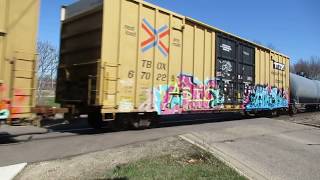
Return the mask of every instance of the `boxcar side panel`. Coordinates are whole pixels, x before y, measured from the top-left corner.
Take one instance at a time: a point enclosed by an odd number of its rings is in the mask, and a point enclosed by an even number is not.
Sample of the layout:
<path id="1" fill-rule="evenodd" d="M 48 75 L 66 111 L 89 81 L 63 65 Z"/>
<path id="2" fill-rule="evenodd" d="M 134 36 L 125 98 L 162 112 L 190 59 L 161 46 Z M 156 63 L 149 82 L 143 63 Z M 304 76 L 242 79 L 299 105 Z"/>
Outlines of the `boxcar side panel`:
<path id="1" fill-rule="evenodd" d="M 266 76 L 265 80 L 266 79 L 265 83 L 262 84 L 269 85 L 270 85 L 270 73 L 271 69 L 270 68 L 270 64 L 272 64 L 270 60 L 270 53 L 268 51 L 264 50 L 263 54 L 265 58 L 266 62 L 265 71 L 265 78 Z"/>
<path id="2" fill-rule="evenodd" d="M 4 51 L 4 46 L 5 40 L 4 42 L 4 37 L 0 35 L 0 71 L 1 71 L 5 70 L 3 68 L 4 58 L 3 49 Z M 0 75 L 0 84 L 3 83 L 3 79 L 4 80 L 1 72 Z M 1 100 L 3 98 L 1 97 L 0 97 Z"/>
<path id="3" fill-rule="evenodd" d="M 195 36 L 194 31 L 195 33 L 195 28 L 192 23 L 186 22 L 185 27 L 183 33 L 183 51 L 182 70 L 181 75 L 186 77 L 184 78 L 190 77 L 189 79 L 193 76 L 194 70 L 194 58 L 195 54 L 194 50 Z M 192 86 L 188 89 L 185 88 L 182 94 L 183 101 L 181 102 L 183 111 L 188 111 L 192 110 L 192 103 L 190 104 L 186 102 L 193 98 L 192 93 Z M 178 80 L 183 80 L 182 77 Z"/>
<path id="4" fill-rule="evenodd" d="M 271 52 L 268 50 L 260 48 L 256 48 L 256 72 L 256 82 L 254 87 L 249 87 L 249 89 L 246 100 L 244 105 L 245 109 L 249 111 L 256 110 L 270 110 L 282 108 L 287 108 L 289 101 L 289 95 L 288 97 L 289 88 L 287 72 L 288 58 L 285 57 L 274 52 Z"/>
<path id="5" fill-rule="evenodd" d="M 255 48 L 255 83 L 259 84 L 261 83 L 260 70 L 261 69 L 260 66 L 261 63 L 260 58 L 260 53 L 261 53 L 260 49 Z"/>
<path id="6" fill-rule="evenodd" d="M 135 89 L 136 78 L 138 73 L 136 75 L 136 66 L 143 66 L 147 67 L 147 64 L 143 64 L 137 61 L 138 50 L 138 46 L 137 42 L 138 40 L 137 29 L 139 29 L 139 4 L 134 2 L 128 1 L 122 1 L 120 14 L 121 14 L 120 38 L 120 42 L 118 51 L 119 53 L 119 57 L 118 78 L 113 80 L 118 81 L 117 86 L 116 104 L 118 105 L 119 111 L 124 112 L 129 112 L 133 110 L 135 106 L 135 96 L 136 98 Z M 146 86 L 151 86 L 152 82 L 150 75 L 142 84 Z M 152 69 L 147 68 L 149 75 L 153 74 L 152 73 Z M 130 16 L 126 15 L 130 13 Z M 140 87 L 137 88 L 140 89 Z"/>
<path id="7" fill-rule="evenodd" d="M 159 37 L 159 42 L 156 46 L 156 48 L 148 47 L 148 40 L 151 36 L 147 37 L 146 36 L 142 39 L 140 39 L 140 52 L 143 56 L 143 54 L 147 53 L 148 49 L 149 48 L 153 49 L 151 50 L 154 54 L 154 58 L 151 61 L 153 67 L 154 73 L 152 76 L 153 82 L 153 86 L 148 91 L 148 96 L 149 102 L 146 103 L 151 105 L 151 109 L 145 109 L 151 111 L 161 111 L 162 107 L 157 103 L 161 95 L 160 93 L 163 89 L 163 91 L 167 91 L 167 87 L 170 82 L 169 75 L 175 68 L 170 69 L 171 65 L 169 59 L 172 59 L 172 56 L 169 55 L 171 50 L 169 45 L 170 39 L 172 35 L 170 29 L 171 15 L 162 11 L 155 9 L 155 22 L 156 20 L 155 27 L 157 32 L 159 28 L 162 28 L 159 33 L 163 34 L 161 39 Z M 143 14 L 141 28 L 142 26 L 142 34 L 146 34 L 147 27 L 145 26 L 148 21 L 144 21 L 149 18 Z M 143 105 L 140 105 L 140 109 L 143 109 Z M 161 41 L 162 46 L 163 47 L 159 46 Z"/>
<path id="8" fill-rule="evenodd" d="M 287 90 L 287 92 L 290 93 L 290 60 L 289 58 L 285 57 L 285 79 L 286 83 L 285 90 Z M 289 93 L 288 96 L 289 98 L 290 96 L 290 95 Z"/>
<path id="9" fill-rule="evenodd" d="M 2 51 L 0 58 L 0 69 L 0 80 L 4 80 L 0 88 L 0 101 L 5 100 L 6 103 L 10 99 L 11 106 L 9 109 L 11 113 L 11 118 L 26 118 L 31 116 L 31 108 L 35 102 L 35 87 L 36 47 L 36 39 L 38 23 L 39 5 L 40 4 L 39 0 L 24 0 L 26 1 L 12 0 L 8 1 L 1 0 L 0 4 L 1 12 L 0 35 L 2 39 L 1 41 Z"/>
<path id="10" fill-rule="evenodd" d="M 139 1 L 123 0 L 119 1 L 106 1 L 104 5 L 105 10 L 104 21 L 104 32 L 102 52 L 102 59 L 104 63 L 112 67 L 105 67 L 104 72 L 101 77 L 101 86 L 100 90 L 104 95 L 103 112 L 144 112 L 165 111 L 166 106 L 161 105 L 160 101 L 161 94 L 169 91 L 169 87 L 173 82 L 172 80 L 182 71 L 180 66 L 182 59 L 182 27 L 183 23 L 181 18 L 154 6 L 150 6 Z M 111 72 L 116 75 L 112 79 L 109 77 Z M 118 15 L 122 19 L 117 19 Z M 119 31 L 116 36 L 116 31 Z"/>
<path id="11" fill-rule="evenodd" d="M 6 30 L 5 26 L 6 18 L 5 20 L 6 16 L 6 4 L 7 6 L 6 1 L 8 0 L 0 0 L 0 33 L 5 33 L 5 28 Z"/>
<path id="12" fill-rule="evenodd" d="M 154 70 L 153 68 L 155 56 L 155 48 L 152 48 L 156 45 L 156 41 L 157 21 L 159 21 L 159 15 L 154 8 L 146 6 L 142 6 L 141 12 L 142 14 L 142 21 L 138 28 L 142 28 L 141 39 L 139 40 L 144 41 L 140 45 L 138 51 L 142 51 L 139 58 L 135 60 L 138 65 L 136 75 L 135 77 L 137 82 L 136 89 L 136 103 L 135 101 L 136 106 L 139 110 L 144 111 L 150 110 L 151 106 L 151 97 L 153 82 L 153 76 Z M 129 0 L 124 2 L 130 2 Z M 166 18 L 165 17 L 164 22 Z"/>
<path id="13" fill-rule="evenodd" d="M 284 87 L 288 92 L 289 94 L 290 92 L 290 83 L 289 85 L 290 77 L 290 60 L 286 57 L 284 57 L 285 61 L 284 59 L 285 65 L 285 76 L 284 74 L 285 87 Z"/>
<path id="14" fill-rule="evenodd" d="M 182 72 L 189 73 L 193 73 L 193 66 L 194 48 L 194 27 L 190 24 L 187 22 L 185 25 L 184 31 L 183 34 L 183 57 Z"/>
<path id="15" fill-rule="evenodd" d="M 288 78 L 286 69 L 288 60 L 286 57 L 250 43 L 187 18 L 142 1 L 128 0 L 109 0 L 104 3 L 103 37 L 101 71 L 99 85 L 99 97 L 103 106 L 102 112 L 156 112 L 160 114 L 173 114 L 191 111 L 234 110 L 244 109 L 249 111 L 254 110 L 267 110 L 287 107 Z M 285 68 L 281 69 L 283 64 Z"/>
<path id="16" fill-rule="evenodd" d="M 259 51 L 260 67 L 262 67 L 258 70 L 260 70 L 260 84 L 265 84 L 266 80 L 266 73 L 267 75 L 266 71 L 267 71 L 265 67 L 266 67 L 267 58 L 266 60 L 265 55 L 265 54 L 263 50 L 261 50 Z"/>
<path id="17" fill-rule="evenodd" d="M 181 27 L 182 27 L 183 22 L 181 19 L 171 15 L 170 20 L 170 26 L 169 24 L 170 31 L 169 38 L 170 40 L 168 45 L 169 47 L 169 65 L 168 82 L 167 87 L 163 88 L 163 86 L 158 88 L 155 93 L 155 104 L 158 113 L 168 113 L 181 112 L 182 108 L 182 96 L 180 86 L 181 88 L 180 80 L 182 72 L 181 70 L 182 60 L 183 36 Z"/>
<path id="18" fill-rule="evenodd" d="M 99 65 L 98 78 L 98 82 L 97 86 L 99 96 L 97 98 L 96 104 L 103 105 L 103 109 L 106 109 L 111 112 L 114 112 L 116 107 L 117 81 L 114 80 L 118 78 L 117 74 L 119 65 L 118 62 L 119 56 L 120 36 L 121 25 L 120 23 L 121 1 L 108 0 L 110 1 L 104 1 L 103 8 L 103 28 L 102 37 L 101 62 Z"/>
<path id="19" fill-rule="evenodd" d="M 274 64 L 272 60 L 272 55 L 271 52 L 269 56 L 270 65 L 269 63 L 270 67 L 269 65 L 270 72 L 269 70 L 270 80 L 270 84 L 268 85 L 272 86 L 275 86 L 275 74 L 273 68 L 274 70 Z"/>
<path id="20" fill-rule="evenodd" d="M 273 53 L 270 53 L 272 54 L 271 56 L 271 60 L 273 64 L 273 68 L 271 72 L 271 74 L 272 74 L 274 78 L 274 82 L 273 86 L 275 87 L 279 87 L 279 83 L 280 71 L 276 69 L 275 70 L 275 65 L 276 63 L 280 63 L 279 60 L 280 62 L 280 58 L 277 54 Z"/>
<path id="21" fill-rule="evenodd" d="M 203 101 L 204 93 L 203 95 L 204 81 L 204 61 L 205 63 L 204 56 L 204 49 L 205 51 L 204 45 L 205 41 L 204 36 L 205 33 L 204 28 L 195 26 L 195 40 L 194 47 L 195 51 L 194 58 L 194 66 L 193 81 L 194 85 L 193 94 L 193 100 L 192 98 L 193 104 L 193 110 L 201 110 L 204 108 L 203 105 Z"/>
<path id="22" fill-rule="evenodd" d="M 215 69 L 211 66 L 215 64 L 215 37 L 214 33 L 200 25 L 192 22 L 186 21 L 183 31 L 181 31 L 183 39 L 182 48 L 182 58 L 181 71 L 178 71 L 179 67 L 179 62 L 175 63 L 176 59 L 173 62 L 168 68 L 177 67 L 177 72 L 173 74 L 171 73 L 170 78 L 172 82 L 168 87 L 169 91 L 167 92 L 163 91 L 160 100 L 162 107 L 166 107 L 157 114 L 170 114 L 181 113 L 191 111 L 204 111 L 218 109 L 221 107 L 219 103 L 219 95 L 213 75 Z M 171 46 L 175 46 L 175 39 L 171 45 Z M 170 64 L 173 59 L 170 58 Z M 171 53 L 175 52 L 170 51 Z"/>
<path id="23" fill-rule="evenodd" d="M 204 35 L 205 40 L 204 43 L 204 65 L 203 63 L 204 71 L 203 69 L 204 77 L 204 83 L 206 83 L 206 81 L 213 79 L 214 65 L 215 61 L 213 61 L 213 57 L 212 56 L 214 55 L 213 51 L 214 47 L 211 47 L 216 44 L 212 42 L 216 41 L 215 40 L 215 37 L 213 40 L 211 35 L 215 33 L 212 33 L 207 30 L 205 30 Z M 206 100 L 205 98 L 204 100 Z"/>

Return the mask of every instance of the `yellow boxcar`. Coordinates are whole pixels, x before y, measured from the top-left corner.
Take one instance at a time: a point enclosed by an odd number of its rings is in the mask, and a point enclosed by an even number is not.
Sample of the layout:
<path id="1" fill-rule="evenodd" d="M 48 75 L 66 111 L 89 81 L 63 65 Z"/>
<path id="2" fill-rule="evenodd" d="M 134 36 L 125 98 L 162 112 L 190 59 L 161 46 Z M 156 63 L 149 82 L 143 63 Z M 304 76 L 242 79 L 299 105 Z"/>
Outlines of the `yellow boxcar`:
<path id="1" fill-rule="evenodd" d="M 29 118 L 31 115 L 31 109 L 34 105 L 35 95 L 35 84 L 36 80 L 35 76 L 36 58 L 36 43 L 38 26 L 39 8 L 39 0 L 0 0 L 0 119 L 23 118 Z"/>
<path id="2" fill-rule="evenodd" d="M 62 9 L 61 51 L 57 90 L 57 101 L 67 106 L 72 106 L 80 112 L 89 112 L 89 119 L 105 119 L 114 118 L 116 114 L 152 114 L 161 115 L 197 112 L 230 111 L 255 111 L 284 109 L 288 108 L 289 99 L 288 95 L 289 85 L 289 58 L 286 56 L 188 17 L 180 15 L 143 1 L 135 0 L 100 0 L 90 1 L 83 0 Z"/>

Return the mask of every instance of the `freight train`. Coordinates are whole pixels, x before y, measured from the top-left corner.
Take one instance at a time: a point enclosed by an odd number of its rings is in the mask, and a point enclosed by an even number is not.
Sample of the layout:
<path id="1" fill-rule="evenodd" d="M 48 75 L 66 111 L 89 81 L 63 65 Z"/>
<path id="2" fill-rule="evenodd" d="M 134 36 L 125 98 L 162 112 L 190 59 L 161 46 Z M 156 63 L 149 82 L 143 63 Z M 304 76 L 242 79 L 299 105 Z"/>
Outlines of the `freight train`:
<path id="1" fill-rule="evenodd" d="M 313 80 L 291 73 L 290 73 L 290 90 L 291 94 L 290 98 L 290 113 L 295 114 L 300 110 L 320 110 L 320 81 Z"/>
<path id="2" fill-rule="evenodd" d="M 166 115 L 229 111 L 256 113 L 262 111 L 271 111 L 288 110 L 290 101 L 289 94 L 289 57 L 280 53 L 185 16 L 167 10 L 143 1 L 135 0 L 97 0 L 93 1 L 81 0 L 62 9 L 62 18 L 60 60 L 57 83 L 56 100 L 64 106 L 72 109 L 76 113 L 88 113 L 89 123 L 95 127 L 100 127 L 104 120 L 125 121 L 135 127 L 144 127 L 149 126 L 151 121 Z"/>
<path id="3" fill-rule="evenodd" d="M 224 112 L 241 112 L 251 114 L 266 112 L 276 113 L 282 111 L 295 113 L 299 107 L 314 108 L 319 108 L 320 98 L 320 83 L 306 79 L 290 73 L 290 58 L 285 55 L 188 17 L 167 10 L 146 2 L 138 0 L 97 0 L 93 1 L 82 0 L 62 8 L 61 50 L 57 84 L 56 101 L 69 108 L 76 114 L 87 113 L 89 122 L 94 127 L 100 128 L 104 121 L 113 121 L 131 125 L 136 128 L 147 127 L 160 116 L 179 114 Z"/>
<path id="4" fill-rule="evenodd" d="M 100 128 L 106 121 L 119 123 L 123 125 L 130 125 L 136 128 L 147 127 L 159 117 L 181 114 L 227 112 L 241 112 L 247 114 L 256 114 L 262 112 L 269 112 L 276 113 L 280 111 L 296 113 L 299 108 L 319 109 L 320 99 L 320 82 L 307 79 L 290 73 L 290 61 L 289 57 L 273 50 L 193 19 L 167 10 L 141 0 L 80 0 L 73 4 L 61 8 L 61 31 L 60 60 L 58 70 L 56 96 L 56 102 L 69 109 L 70 115 L 88 114 L 89 123 L 96 128 Z M 34 103 L 34 69 L 27 65 L 19 66 L 29 68 L 31 77 L 6 73 L 6 80 L 10 77 L 30 79 L 30 83 L 11 83 L 8 93 L 12 100 L 16 97 L 28 97 L 28 107 Z M 30 13 L 31 20 L 25 19 L 28 25 L 23 27 L 33 27 L 37 19 L 35 15 Z M 18 90 L 18 85 L 27 85 L 28 94 L 13 93 Z M 11 58 L 21 62 L 35 64 L 31 57 Z M 15 82 L 7 80 L 3 84 L 0 77 L 0 91 L 8 82 Z M 35 36 L 28 36 L 33 40 L 23 41 L 34 44 Z M 0 32 L 0 39 L 10 34 Z M 35 30 L 31 28 L 30 33 L 34 34 Z M 11 72 L 19 71 L 14 67 Z M 32 12 L 36 12 L 36 4 Z M 6 60 L 1 59 L 1 64 Z M 0 92 L 1 98 L 4 92 Z"/>

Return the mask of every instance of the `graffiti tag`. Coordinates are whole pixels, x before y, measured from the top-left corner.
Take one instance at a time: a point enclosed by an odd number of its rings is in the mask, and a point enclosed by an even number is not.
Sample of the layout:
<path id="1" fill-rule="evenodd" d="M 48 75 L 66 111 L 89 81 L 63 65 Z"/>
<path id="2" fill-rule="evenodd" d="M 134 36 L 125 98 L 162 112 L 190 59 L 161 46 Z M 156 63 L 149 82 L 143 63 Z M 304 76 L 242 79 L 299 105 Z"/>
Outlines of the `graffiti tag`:
<path id="1" fill-rule="evenodd" d="M 11 117 L 12 118 L 17 118 L 13 115 L 18 114 L 23 112 L 22 107 L 26 100 L 26 98 L 25 94 L 22 90 L 16 89 L 13 91 L 14 95 L 13 99 L 0 99 L 0 119 L 7 119 Z M 0 87 L 0 94 L 4 94 L 7 90 L 8 88 L 3 84 L 1 84 Z"/>
<path id="2" fill-rule="evenodd" d="M 288 106 L 289 99 L 288 95 L 286 91 L 282 89 L 274 87 L 257 85 L 258 86 L 246 88 L 246 93 L 244 103 L 244 108 L 247 110 L 259 109 L 260 110 L 271 110 L 281 108 L 287 108 Z"/>
<path id="3" fill-rule="evenodd" d="M 155 105 L 156 109 L 159 114 L 169 114 L 180 113 L 184 111 L 194 110 L 210 110 L 219 109 L 223 108 L 224 98 L 217 86 L 215 80 L 207 80 L 204 84 L 196 80 L 193 76 L 187 75 L 181 75 L 171 82 L 169 86 L 165 85 L 160 85 L 157 89 L 156 87 L 154 95 L 155 101 Z"/>
<path id="4" fill-rule="evenodd" d="M 228 77 L 232 74 L 230 74 L 232 71 L 232 67 L 233 69 L 231 62 L 226 60 L 221 60 L 219 61 L 221 65 L 221 71 L 222 71 L 221 73 L 222 77 Z"/>
<path id="5" fill-rule="evenodd" d="M 0 110 L 0 119 L 8 119 L 10 115 L 10 111 L 7 109 L 3 109 L 5 110 Z"/>
<path id="6" fill-rule="evenodd" d="M 280 63 L 275 61 L 274 59 L 273 61 L 273 68 L 277 70 L 285 71 L 285 64 Z"/>

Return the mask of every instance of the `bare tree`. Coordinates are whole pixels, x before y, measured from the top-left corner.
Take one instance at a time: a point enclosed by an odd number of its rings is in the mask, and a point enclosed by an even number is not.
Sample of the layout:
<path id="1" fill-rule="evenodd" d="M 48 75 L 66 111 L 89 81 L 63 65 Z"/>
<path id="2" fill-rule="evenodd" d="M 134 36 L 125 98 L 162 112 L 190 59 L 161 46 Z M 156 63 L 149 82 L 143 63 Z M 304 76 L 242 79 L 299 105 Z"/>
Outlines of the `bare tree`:
<path id="1" fill-rule="evenodd" d="M 290 73 L 292 73 L 296 74 L 295 67 L 295 63 L 294 65 L 291 61 L 290 66 Z"/>
<path id="2" fill-rule="evenodd" d="M 59 57 L 58 53 L 57 48 L 48 42 L 44 41 L 39 41 L 37 45 L 38 54 L 39 54 L 38 60 L 37 73 L 38 78 L 37 97 L 37 103 L 42 105 L 43 101 L 42 99 L 44 95 L 49 94 L 54 94 L 55 87 L 58 62 L 58 57 Z"/>
<path id="3" fill-rule="evenodd" d="M 292 71 L 297 74 L 302 75 L 311 79 L 318 80 L 320 80 L 320 57 L 316 56 L 313 56 L 308 59 L 299 59 L 297 63 L 293 65 L 293 69 Z"/>

